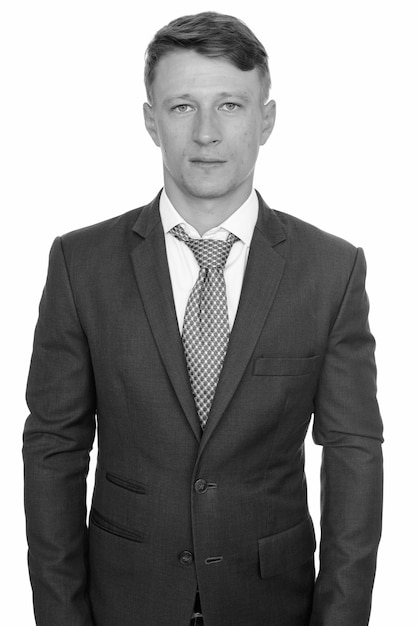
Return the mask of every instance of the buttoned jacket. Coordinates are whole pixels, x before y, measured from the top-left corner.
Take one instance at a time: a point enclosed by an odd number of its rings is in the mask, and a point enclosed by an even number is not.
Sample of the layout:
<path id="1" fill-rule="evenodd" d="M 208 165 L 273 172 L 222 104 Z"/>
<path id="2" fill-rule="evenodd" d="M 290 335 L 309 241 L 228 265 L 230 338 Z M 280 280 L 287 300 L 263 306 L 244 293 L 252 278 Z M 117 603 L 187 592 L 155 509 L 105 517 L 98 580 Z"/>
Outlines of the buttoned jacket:
<path id="1" fill-rule="evenodd" d="M 374 341 L 369 329 L 364 252 L 291 216 L 269 209 L 261 198 L 236 318 L 208 422 L 203 434 L 198 421 L 176 318 L 157 197 L 151 204 L 100 224 L 65 235 L 54 242 L 36 332 L 27 393 L 30 412 L 24 434 L 25 492 L 30 571 L 38 626 L 187 626 L 198 587 L 206 626 L 362 626 L 368 623 L 377 549 L 381 530 L 382 466 L 381 454 L 382 426 L 376 400 Z M 314 570 L 315 534 L 308 509 L 304 465 L 304 440 L 313 417 L 313 440 L 323 447 L 320 570 L 316 578 Z M 98 454 L 93 500 L 86 527 L 86 478 L 97 424 Z"/>

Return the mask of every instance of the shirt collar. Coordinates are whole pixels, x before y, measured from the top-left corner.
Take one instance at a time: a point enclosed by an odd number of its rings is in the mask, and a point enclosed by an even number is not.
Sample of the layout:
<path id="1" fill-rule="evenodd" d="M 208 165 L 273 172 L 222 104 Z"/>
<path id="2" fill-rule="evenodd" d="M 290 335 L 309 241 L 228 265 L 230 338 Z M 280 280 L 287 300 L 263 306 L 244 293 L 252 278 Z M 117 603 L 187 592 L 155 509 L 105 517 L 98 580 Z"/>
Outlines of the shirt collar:
<path id="1" fill-rule="evenodd" d="M 258 198 L 253 188 L 248 198 L 237 210 L 222 223 L 218 226 L 207 231 L 204 236 L 212 236 L 221 230 L 234 233 L 248 248 L 250 245 L 258 215 Z M 164 232 L 167 233 L 175 226 L 179 224 L 186 227 L 187 232 L 192 236 L 196 237 L 198 235 L 194 228 L 184 220 L 175 208 L 169 199 L 164 188 L 160 197 L 159 208 Z"/>

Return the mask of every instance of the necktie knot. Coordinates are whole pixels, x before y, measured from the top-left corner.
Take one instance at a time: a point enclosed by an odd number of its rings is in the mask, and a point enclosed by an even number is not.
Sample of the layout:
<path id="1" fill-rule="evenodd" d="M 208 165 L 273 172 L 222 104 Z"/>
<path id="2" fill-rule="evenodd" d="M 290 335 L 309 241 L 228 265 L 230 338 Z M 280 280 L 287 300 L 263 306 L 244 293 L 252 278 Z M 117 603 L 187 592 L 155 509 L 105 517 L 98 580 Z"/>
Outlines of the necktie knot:
<path id="1" fill-rule="evenodd" d="M 176 238 L 184 242 L 192 251 L 200 268 L 203 269 L 222 269 L 224 268 L 232 246 L 239 239 L 234 234 L 229 233 L 227 240 L 223 241 L 214 239 L 195 239 L 190 237 L 180 225 L 173 227 L 170 231 Z"/>

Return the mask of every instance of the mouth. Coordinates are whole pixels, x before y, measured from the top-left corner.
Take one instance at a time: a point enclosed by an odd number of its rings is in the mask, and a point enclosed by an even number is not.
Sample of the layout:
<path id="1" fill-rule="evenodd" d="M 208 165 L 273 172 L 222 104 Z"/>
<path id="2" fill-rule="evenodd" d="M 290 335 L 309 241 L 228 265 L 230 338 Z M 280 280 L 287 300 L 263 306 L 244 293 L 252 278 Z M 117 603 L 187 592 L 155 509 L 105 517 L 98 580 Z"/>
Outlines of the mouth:
<path id="1" fill-rule="evenodd" d="M 207 157 L 196 157 L 198 158 L 193 158 L 189 159 L 190 163 L 200 166 L 215 166 L 225 164 L 226 162 L 225 160 Z"/>

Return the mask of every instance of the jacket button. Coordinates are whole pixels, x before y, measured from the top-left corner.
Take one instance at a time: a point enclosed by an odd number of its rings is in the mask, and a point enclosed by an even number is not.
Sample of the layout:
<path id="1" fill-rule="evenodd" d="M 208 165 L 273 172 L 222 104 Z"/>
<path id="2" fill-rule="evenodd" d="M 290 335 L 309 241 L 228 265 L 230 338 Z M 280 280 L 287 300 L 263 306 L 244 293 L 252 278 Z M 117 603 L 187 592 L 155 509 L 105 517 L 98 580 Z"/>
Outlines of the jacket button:
<path id="1" fill-rule="evenodd" d="M 182 565 L 187 566 L 192 564 L 194 559 L 193 555 L 190 551 L 184 550 L 186 551 L 181 552 L 179 556 L 179 561 Z"/>
<path id="2" fill-rule="evenodd" d="M 207 482 L 203 479 L 197 479 L 194 485 L 195 492 L 201 494 L 205 493 L 207 491 L 208 487 Z"/>

